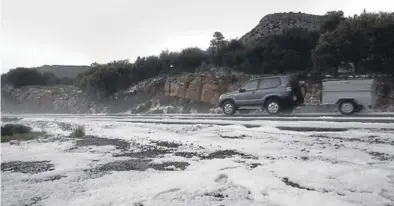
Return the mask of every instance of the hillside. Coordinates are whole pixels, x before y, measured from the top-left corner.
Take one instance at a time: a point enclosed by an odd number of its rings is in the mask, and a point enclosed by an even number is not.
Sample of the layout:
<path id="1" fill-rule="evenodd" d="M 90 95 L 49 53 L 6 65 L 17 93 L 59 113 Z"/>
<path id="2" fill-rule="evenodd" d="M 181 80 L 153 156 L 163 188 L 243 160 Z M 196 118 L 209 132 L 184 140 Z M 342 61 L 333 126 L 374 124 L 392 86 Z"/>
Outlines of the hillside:
<path id="1" fill-rule="evenodd" d="M 394 76 L 394 48 L 394 13 L 367 13 L 345 18 L 342 11 L 332 11 L 323 16 L 293 12 L 271 14 L 264 16 L 256 27 L 239 39 L 228 39 L 220 32 L 215 32 L 209 48 L 205 50 L 195 47 L 182 49 L 181 51 L 163 51 L 158 55 L 139 57 L 134 63 L 128 60 L 114 61 L 104 64 L 93 64 L 89 66 L 75 66 L 47 65 L 37 68 L 40 72 L 49 71 L 60 77 L 73 77 L 82 72 L 80 78 L 69 81 L 59 81 L 50 75 L 43 75 L 36 71 L 15 69 L 2 76 L 2 84 L 10 86 L 10 88 L 2 88 L 2 110 L 9 112 L 32 112 L 75 113 L 120 112 L 130 111 L 134 113 L 157 112 L 162 108 L 164 112 L 191 112 L 200 111 L 205 112 L 214 107 L 220 94 L 233 90 L 253 76 L 261 76 L 294 73 L 304 75 L 309 83 L 310 88 L 306 103 L 315 105 L 319 103 L 319 94 L 321 90 L 321 79 L 327 75 L 337 77 L 340 73 L 339 68 L 346 68 L 350 75 Z M 394 108 L 394 80 L 385 80 L 390 88 L 389 98 L 381 101 L 378 110 L 391 112 Z M 89 68 L 93 69 L 85 73 Z"/>
<path id="2" fill-rule="evenodd" d="M 90 67 L 89 66 L 85 66 L 67 65 L 42 65 L 44 66 L 34 68 L 41 72 L 51 72 L 56 76 L 60 78 L 74 78 L 79 74 L 87 71 Z"/>
<path id="3" fill-rule="evenodd" d="M 269 14 L 263 17 L 260 21 L 257 26 L 240 38 L 241 41 L 246 44 L 252 44 L 261 41 L 265 37 L 273 35 L 281 34 L 284 30 L 288 29 L 299 28 L 304 28 L 310 30 L 318 30 L 322 24 L 325 18 L 324 16 L 302 13 L 298 13 L 290 12 L 288 13 L 279 13 Z"/>

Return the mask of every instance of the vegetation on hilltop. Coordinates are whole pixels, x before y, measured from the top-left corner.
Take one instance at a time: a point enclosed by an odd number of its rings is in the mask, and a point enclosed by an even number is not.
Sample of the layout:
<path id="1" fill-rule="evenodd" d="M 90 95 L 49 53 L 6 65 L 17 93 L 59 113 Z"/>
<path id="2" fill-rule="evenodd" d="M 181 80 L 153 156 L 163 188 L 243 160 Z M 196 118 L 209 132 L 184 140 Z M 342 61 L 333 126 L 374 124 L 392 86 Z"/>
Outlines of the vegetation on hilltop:
<path id="1" fill-rule="evenodd" d="M 178 74 L 185 72 L 201 72 L 213 67 L 223 67 L 229 70 L 255 74 L 274 74 L 296 72 L 303 72 L 319 74 L 326 73 L 337 75 L 338 67 L 345 64 L 354 66 L 355 73 L 375 73 L 394 74 L 394 13 L 369 13 L 365 11 L 361 14 L 345 18 L 342 11 L 327 12 L 326 17 L 319 30 L 315 31 L 304 28 L 293 28 L 285 30 L 281 33 L 265 37 L 257 43 L 252 45 L 246 45 L 237 39 L 226 40 L 222 33 L 215 32 L 207 50 L 196 48 L 186 48 L 178 52 L 163 51 L 157 56 L 139 57 L 132 63 L 127 60 L 115 61 L 105 64 L 93 63 L 88 71 L 78 75 L 75 82 L 81 89 L 103 96 L 107 96 L 145 79 L 158 76 Z M 37 84 L 48 85 L 48 80 L 31 71 L 19 69 L 9 71 L 2 80 L 16 86 L 33 85 Z"/>
<path id="2" fill-rule="evenodd" d="M 71 79 L 76 78 L 77 75 L 90 69 L 90 67 L 89 66 L 85 66 L 67 65 L 44 65 L 42 66 L 33 68 L 35 69 L 42 73 L 49 72 L 53 73 L 56 77 L 61 78 L 67 78 Z"/>
<path id="3" fill-rule="evenodd" d="M 15 68 L 17 69 L 13 69 L 6 73 L 1 75 L 1 84 L 4 85 L 8 84 L 18 88 L 19 87 L 35 85 L 38 86 L 63 84 L 68 85 L 74 84 L 74 79 L 68 78 L 59 78 L 55 76 L 52 72 L 46 72 L 42 73 L 36 70 L 37 69 L 23 68 Z"/>

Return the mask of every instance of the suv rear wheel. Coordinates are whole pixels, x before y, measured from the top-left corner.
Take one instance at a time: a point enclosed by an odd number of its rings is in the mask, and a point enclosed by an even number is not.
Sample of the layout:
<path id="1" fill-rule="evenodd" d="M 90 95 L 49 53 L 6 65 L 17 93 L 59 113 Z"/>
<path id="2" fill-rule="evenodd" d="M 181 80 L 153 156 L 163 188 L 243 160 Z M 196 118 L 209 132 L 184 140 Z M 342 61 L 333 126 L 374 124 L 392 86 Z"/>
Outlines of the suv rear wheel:
<path id="1" fill-rule="evenodd" d="M 281 106 L 279 100 L 275 98 L 271 98 L 273 99 L 270 99 L 266 102 L 265 107 L 266 111 L 270 114 L 279 114 L 279 113 L 281 110 Z"/>
<path id="2" fill-rule="evenodd" d="M 234 103 L 230 101 L 227 101 L 223 103 L 222 106 L 223 113 L 227 115 L 233 115 L 235 112 L 236 111 Z"/>

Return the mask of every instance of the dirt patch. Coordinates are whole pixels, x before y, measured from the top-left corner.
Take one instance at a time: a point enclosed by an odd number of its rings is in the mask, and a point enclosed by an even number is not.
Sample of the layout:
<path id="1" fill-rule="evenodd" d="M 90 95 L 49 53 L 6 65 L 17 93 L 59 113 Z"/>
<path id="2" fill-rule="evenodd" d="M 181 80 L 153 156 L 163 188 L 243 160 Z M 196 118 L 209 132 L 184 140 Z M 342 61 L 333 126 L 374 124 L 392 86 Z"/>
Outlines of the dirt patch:
<path id="1" fill-rule="evenodd" d="M 147 150 L 138 152 L 132 152 L 120 154 L 115 154 L 114 157 L 129 157 L 141 159 L 146 158 L 152 158 L 161 157 L 164 155 L 172 152 L 171 150 L 153 149 L 149 149 L 151 150 Z"/>
<path id="2" fill-rule="evenodd" d="M 85 136 L 84 138 L 76 141 L 76 145 L 77 147 L 92 146 L 107 146 L 109 145 L 116 146 L 117 149 L 126 150 L 127 150 L 130 148 L 130 144 L 128 141 L 119 139 L 113 139 L 103 138 L 92 136 Z"/>
<path id="3" fill-rule="evenodd" d="M 253 205 L 253 199 L 249 196 L 251 195 L 251 191 L 244 187 L 237 185 L 230 184 L 228 187 L 224 187 L 213 191 L 207 192 L 201 194 L 202 198 L 207 198 L 207 202 L 210 201 L 216 202 L 218 203 L 212 205 L 231 205 L 235 202 L 237 202 L 239 206 L 240 205 Z M 272 204 L 267 204 L 270 205 Z"/>
<path id="4" fill-rule="evenodd" d="M 27 181 L 37 183 L 51 181 L 56 181 L 66 177 L 68 176 L 62 175 L 54 175 L 56 176 L 52 176 L 42 179 L 29 179 L 25 181 Z"/>
<path id="5" fill-rule="evenodd" d="M 249 155 L 233 150 L 219 150 L 204 156 L 200 156 L 202 160 L 203 159 L 221 159 L 230 158 L 234 156 L 240 156 L 247 159 L 256 159 L 256 157 Z"/>
<path id="6" fill-rule="evenodd" d="M 255 128 L 262 127 L 260 125 L 256 125 L 247 124 L 243 125 L 247 128 Z"/>
<path id="7" fill-rule="evenodd" d="M 137 159 L 132 159 L 128 160 L 121 160 L 108 163 L 105 164 L 98 167 L 97 170 L 97 171 L 101 172 L 110 171 L 129 171 L 133 170 L 144 171 L 149 168 L 149 164 L 151 160 Z"/>
<path id="8" fill-rule="evenodd" d="M 42 199 L 41 197 L 34 197 L 30 199 L 26 202 L 21 205 L 26 206 L 33 206 L 38 205 L 39 202 L 43 200 Z"/>
<path id="9" fill-rule="evenodd" d="M 161 141 L 151 141 L 154 143 L 158 146 L 170 148 L 177 148 L 177 147 L 181 146 L 181 144 L 173 142 Z"/>
<path id="10" fill-rule="evenodd" d="M 389 155 L 389 154 L 377 152 L 369 152 L 370 155 L 373 156 L 374 159 L 377 159 L 381 161 L 385 161 L 394 160 L 394 156 Z"/>
<path id="11" fill-rule="evenodd" d="M 128 160 L 123 160 L 111 162 L 106 164 L 102 165 L 95 169 L 92 170 L 97 172 L 118 171 L 132 171 L 130 170 L 144 171 L 150 168 L 157 170 L 167 171 L 182 170 L 186 169 L 186 167 L 190 165 L 189 163 L 185 162 L 173 162 L 155 163 L 151 163 L 151 159 L 132 159 Z"/>
<path id="12" fill-rule="evenodd" d="M 221 138 L 230 139 L 242 139 L 248 136 L 245 135 L 233 136 L 220 135 Z"/>
<path id="13" fill-rule="evenodd" d="M 257 167 L 263 165 L 260 163 L 252 163 L 248 166 L 252 169 L 253 169 Z"/>
<path id="14" fill-rule="evenodd" d="M 307 127 L 294 127 L 278 126 L 277 129 L 289 131 L 306 132 L 341 132 L 348 131 L 348 129 L 346 128 L 325 128 Z"/>
<path id="15" fill-rule="evenodd" d="M 195 152 L 175 152 L 174 154 L 175 156 L 179 156 L 187 158 L 192 158 L 196 156 L 199 156 L 199 154 Z"/>
<path id="16" fill-rule="evenodd" d="M 213 197 L 217 199 L 225 199 L 223 198 L 228 197 L 228 195 L 224 195 L 220 193 L 212 192 L 210 193 L 205 193 L 204 196 L 209 196 Z"/>
<path id="17" fill-rule="evenodd" d="M 155 169 L 155 170 L 170 171 L 181 170 L 185 170 L 190 164 L 187 162 L 162 162 L 164 163 L 156 164 L 150 164 L 149 167 Z"/>
<path id="18" fill-rule="evenodd" d="M 34 174 L 54 170 L 54 164 L 50 163 L 50 161 L 32 161 L 28 162 L 18 161 L 12 161 L 14 162 L 9 162 L 1 163 L 1 171 L 19 172 L 23 173 L 27 173 Z"/>
<path id="19" fill-rule="evenodd" d="M 287 185 L 295 188 L 311 191 L 315 191 L 314 189 L 306 187 L 301 186 L 297 183 L 291 181 L 286 177 L 281 179 L 283 180 L 282 181 Z"/>
<path id="20" fill-rule="evenodd" d="M 392 141 L 388 139 L 382 139 L 377 136 L 372 135 L 370 136 L 358 138 L 347 138 L 334 136 L 322 135 L 311 135 L 308 137 L 321 138 L 328 139 L 337 140 L 341 142 L 359 142 L 371 144 L 385 144 L 394 145 L 394 141 Z"/>

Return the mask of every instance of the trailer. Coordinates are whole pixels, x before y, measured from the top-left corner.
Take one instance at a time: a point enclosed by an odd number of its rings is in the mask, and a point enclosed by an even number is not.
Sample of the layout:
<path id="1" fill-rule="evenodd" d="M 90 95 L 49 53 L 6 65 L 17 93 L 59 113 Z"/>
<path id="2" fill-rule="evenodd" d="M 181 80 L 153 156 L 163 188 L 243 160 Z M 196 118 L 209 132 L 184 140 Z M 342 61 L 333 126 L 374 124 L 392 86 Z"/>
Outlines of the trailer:
<path id="1" fill-rule="evenodd" d="M 365 108 L 375 108 L 377 98 L 376 91 L 377 82 L 373 79 L 350 79 L 342 80 L 334 79 L 330 80 L 325 78 L 322 83 L 322 91 L 321 102 L 322 104 L 335 105 L 337 106 L 339 111 L 344 115 L 349 115 L 362 110 Z"/>

